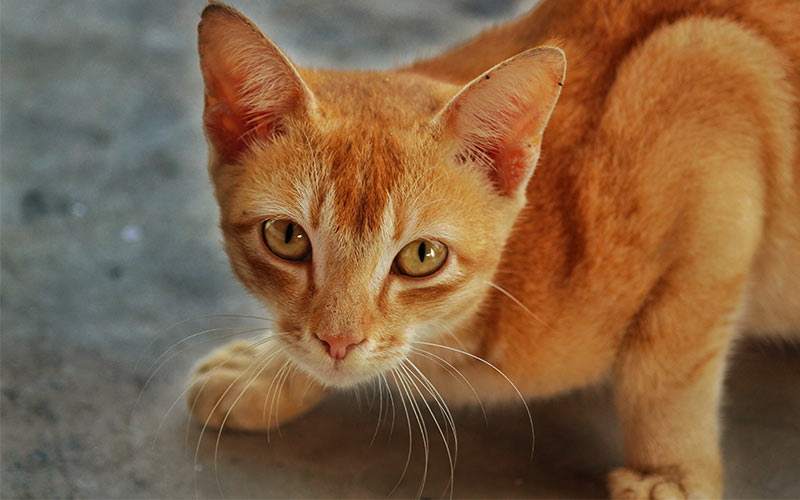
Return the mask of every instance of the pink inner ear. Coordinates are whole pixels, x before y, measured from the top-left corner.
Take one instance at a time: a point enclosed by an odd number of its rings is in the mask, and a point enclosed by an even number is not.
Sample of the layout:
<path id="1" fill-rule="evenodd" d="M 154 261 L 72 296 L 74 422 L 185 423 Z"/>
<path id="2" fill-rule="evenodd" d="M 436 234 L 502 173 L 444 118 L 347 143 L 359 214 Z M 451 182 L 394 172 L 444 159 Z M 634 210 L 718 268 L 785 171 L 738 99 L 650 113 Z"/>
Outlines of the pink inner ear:
<path id="1" fill-rule="evenodd" d="M 529 153 L 518 147 L 508 147 L 496 156 L 495 163 L 496 167 L 490 176 L 498 190 L 505 195 L 511 194 L 520 184 L 524 179 L 529 169 L 532 160 Z"/>
<path id="2" fill-rule="evenodd" d="M 496 188 L 504 195 L 510 194 L 524 181 L 537 159 L 536 153 L 540 144 L 541 137 L 538 133 L 539 115 L 535 110 L 528 110 L 514 118 L 503 135 L 496 137 L 490 143 L 484 140 L 482 145 L 475 141 L 473 148 L 479 151 L 478 157 L 489 161 L 488 175 Z M 519 100 L 512 97 L 511 109 L 520 109 Z"/>
<path id="3" fill-rule="evenodd" d="M 536 160 L 534 143 L 526 144 L 513 143 L 506 145 L 500 145 L 491 148 L 485 147 L 478 148 L 480 152 L 480 157 L 487 159 L 490 163 L 487 169 L 487 174 L 494 186 L 501 194 L 510 195 L 524 180 Z"/>
<path id="4" fill-rule="evenodd" d="M 458 123 L 451 122 L 461 139 L 461 157 L 481 165 L 496 189 L 503 195 L 510 195 L 523 183 L 534 167 L 541 140 L 541 131 L 545 115 L 538 100 L 534 99 L 525 100 L 510 92 L 487 93 L 483 88 L 475 92 L 468 92 L 460 97 L 466 102 L 456 102 L 453 107 L 455 111 L 451 118 Z M 494 103 L 486 105 L 486 97 L 497 99 Z M 475 112 L 476 106 L 481 112 Z"/>
<path id="5" fill-rule="evenodd" d="M 229 71 L 222 71 L 218 74 L 209 78 L 205 99 L 204 123 L 209 137 L 218 153 L 226 161 L 234 160 L 245 148 L 249 140 L 260 138 L 269 138 L 276 130 L 274 124 L 264 112 L 259 115 L 255 110 L 246 108 L 241 104 L 253 96 L 243 95 L 243 78 L 238 78 Z"/>
<path id="6" fill-rule="evenodd" d="M 247 125 L 242 116 L 241 111 L 232 109 L 228 103 L 232 102 L 230 97 L 222 99 L 206 94 L 205 103 L 204 124 L 210 139 L 219 154 L 227 160 L 233 159 L 244 146 L 244 137 L 247 131 Z M 232 89 L 227 88 L 218 82 L 214 81 L 214 94 L 228 96 L 232 95 Z"/>
<path id="7" fill-rule="evenodd" d="M 284 117 L 308 98 L 307 89 L 291 63 L 274 44 L 261 34 L 255 26 L 233 9 L 212 3 L 204 11 L 199 28 L 199 43 L 200 59 L 205 85 L 205 100 L 204 123 L 209 141 L 223 161 L 234 161 L 255 139 L 268 139 L 282 130 L 281 123 Z"/>
<path id="8" fill-rule="evenodd" d="M 501 194 L 510 195 L 521 187 L 532 173 L 537 160 L 543 131 L 560 92 L 565 66 L 563 51 L 550 47 L 542 47 L 524 52 L 498 65 L 466 86 L 448 105 L 442 113 L 446 128 L 450 130 L 455 141 L 457 158 L 473 163 L 482 168 L 493 185 Z"/>

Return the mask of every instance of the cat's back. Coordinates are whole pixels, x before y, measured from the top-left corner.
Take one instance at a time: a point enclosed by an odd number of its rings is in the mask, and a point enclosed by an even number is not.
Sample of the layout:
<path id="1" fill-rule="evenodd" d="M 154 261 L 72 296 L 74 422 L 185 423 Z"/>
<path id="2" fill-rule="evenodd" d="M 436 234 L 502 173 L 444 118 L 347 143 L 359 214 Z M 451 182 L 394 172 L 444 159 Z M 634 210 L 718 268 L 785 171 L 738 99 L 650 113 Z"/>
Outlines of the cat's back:
<path id="1" fill-rule="evenodd" d="M 593 81 L 592 76 L 579 75 L 585 88 L 577 91 L 595 105 L 585 118 L 584 138 L 597 130 L 602 139 L 588 157 L 601 155 L 623 161 L 587 161 L 595 166 L 594 179 L 617 175 L 614 186 L 607 187 L 612 200 L 601 204 L 599 221 L 617 216 L 627 204 L 638 203 L 644 208 L 635 223 L 609 224 L 608 233 L 633 229 L 654 236 L 650 241 L 677 247 L 672 257 L 661 259 L 673 266 L 694 262 L 697 286 L 736 281 L 746 271 L 745 304 L 738 317 L 740 329 L 753 332 L 791 334 L 800 332 L 800 160 L 798 156 L 800 109 L 800 38 L 795 27 L 800 25 L 800 2 L 719 1 L 713 2 L 674 1 L 674 11 L 653 5 L 653 13 L 631 10 L 630 26 L 641 20 L 642 31 L 630 37 L 635 43 L 608 62 L 614 73 Z M 664 228 L 680 227 L 658 234 L 659 220 Z M 569 147 L 556 137 L 553 146 Z M 580 189 L 587 192 L 592 182 L 585 182 Z M 573 101 L 572 106 L 581 109 L 580 101 Z M 668 270 L 654 270 L 654 277 Z"/>
<path id="2" fill-rule="evenodd" d="M 604 69 L 578 65 L 576 98 L 570 102 L 568 92 L 564 112 L 578 116 L 584 111 L 583 136 L 590 136 L 619 107 L 621 115 L 641 117 L 615 124 L 622 140 L 608 145 L 608 153 L 638 146 L 656 148 L 659 141 L 647 142 L 645 130 L 651 129 L 665 136 L 682 127 L 693 130 L 686 139 L 668 144 L 660 158 L 671 158 L 660 165 L 655 151 L 626 164 L 635 172 L 618 177 L 620 183 L 645 193 L 654 186 L 668 192 L 662 165 L 684 171 L 675 177 L 674 194 L 653 204 L 654 208 L 690 206 L 678 224 L 697 227 L 691 238 L 705 242 L 683 250 L 690 255 L 699 249 L 715 252 L 707 266 L 731 264 L 733 270 L 749 264 L 745 302 L 739 321 L 740 329 L 755 333 L 795 335 L 800 331 L 800 159 L 797 153 L 800 142 L 800 34 L 800 1 L 719 0 L 715 1 L 676 0 L 664 2 L 623 2 L 612 8 L 607 2 L 576 1 L 572 7 L 591 10 L 598 22 L 591 26 L 578 21 L 584 38 L 575 45 L 587 47 L 586 33 L 595 39 L 599 50 L 611 54 Z M 553 122 L 553 146 L 564 151 L 570 146 L 560 138 L 571 136 L 564 131 L 575 126 L 563 114 Z M 567 32 L 573 16 L 561 14 L 556 29 Z M 741 147 L 742 156 L 751 142 L 752 161 L 740 161 L 733 152 Z M 604 176 L 611 165 L 602 161 L 595 175 Z M 589 51 L 575 50 L 577 57 L 600 58 Z M 662 99 L 665 104 L 646 111 L 654 99 Z M 615 191 L 618 199 L 626 199 L 626 189 Z M 609 202 L 612 212 L 619 213 L 620 204 Z M 639 227 L 646 234 L 654 218 Z M 685 154 L 686 161 L 673 162 Z M 694 161 L 708 155 L 709 161 Z M 709 92 L 697 88 L 707 84 Z"/>
<path id="3" fill-rule="evenodd" d="M 702 237 L 719 239 L 720 261 L 742 259 L 751 261 L 747 305 L 740 324 L 747 330 L 769 332 L 800 331 L 800 162 L 797 157 L 800 77 L 800 3 L 795 0 L 644 0 L 613 2 L 594 0 L 546 0 L 516 21 L 488 30 L 464 45 L 431 60 L 417 62 L 411 69 L 445 81 L 465 83 L 500 61 L 533 46 L 552 43 L 564 49 L 568 62 L 566 85 L 544 137 L 543 158 L 529 188 L 530 211 L 523 230 L 539 241 L 554 241 L 552 255 L 513 242 L 509 253 L 534 280 L 554 282 L 562 277 L 549 277 L 551 268 L 570 278 L 569 288 L 577 287 L 575 268 L 594 268 L 582 281 L 598 283 L 632 264 L 634 257 L 609 237 L 615 230 L 623 242 L 631 232 L 653 236 L 655 218 L 668 216 L 665 207 L 687 204 L 695 206 L 694 224 Z M 663 176 L 664 165 L 652 160 L 658 156 L 643 131 L 679 130 L 692 119 L 678 114 L 681 101 L 701 126 L 695 136 L 665 149 L 662 159 L 687 154 L 694 159 L 739 117 L 751 126 L 739 136 L 764 143 L 757 162 L 680 162 L 668 168 L 683 169 L 684 175 Z M 622 267 L 599 277 L 597 267 L 585 261 L 622 263 Z M 737 103 L 726 97 L 726 87 L 737 81 Z M 549 262 L 549 270 L 531 271 L 526 262 Z M 733 248 L 749 236 L 753 250 L 739 252 Z M 627 153 L 638 146 L 649 151 L 635 159 Z M 599 186 L 606 190 L 599 202 L 591 192 Z M 749 213 L 756 222 L 746 227 L 742 214 Z M 520 293 L 535 294 L 533 287 L 518 285 Z M 680 179 L 692 179 L 692 189 L 683 189 Z M 681 197 L 704 196 L 703 205 Z M 731 79 L 717 69 L 727 67 L 736 77 Z M 608 117 L 617 109 L 623 118 L 616 122 Z M 726 230 L 718 230 L 723 220 L 733 221 Z M 612 134 L 599 138 L 611 122 Z M 675 180 L 675 186 L 666 186 L 668 176 Z M 630 214 L 635 221 L 619 217 L 621 213 Z M 702 84 L 712 86 L 703 95 Z M 638 206 L 635 214 L 625 207 Z"/>

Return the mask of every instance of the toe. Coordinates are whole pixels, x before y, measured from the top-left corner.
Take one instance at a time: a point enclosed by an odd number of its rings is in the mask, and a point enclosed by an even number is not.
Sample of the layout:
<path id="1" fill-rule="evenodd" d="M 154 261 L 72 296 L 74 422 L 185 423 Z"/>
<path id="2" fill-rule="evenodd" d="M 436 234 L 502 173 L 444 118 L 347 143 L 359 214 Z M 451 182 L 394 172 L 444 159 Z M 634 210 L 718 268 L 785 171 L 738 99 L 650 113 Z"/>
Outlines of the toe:
<path id="1" fill-rule="evenodd" d="M 678 480 L 667 475 L 657 474 L 644 474 L 628 468 L 615 469 L 609 476 L 608 482 L 611 498 L 623 500 L 685 500 L 686 496 L 683 488 Z"/>

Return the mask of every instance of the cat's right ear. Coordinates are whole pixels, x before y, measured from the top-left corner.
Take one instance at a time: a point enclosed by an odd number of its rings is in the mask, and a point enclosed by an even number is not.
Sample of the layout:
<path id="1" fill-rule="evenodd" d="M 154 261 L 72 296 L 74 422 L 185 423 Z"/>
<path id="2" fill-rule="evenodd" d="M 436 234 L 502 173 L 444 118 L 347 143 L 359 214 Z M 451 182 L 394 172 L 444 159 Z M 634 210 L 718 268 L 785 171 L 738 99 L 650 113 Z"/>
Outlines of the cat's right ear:
<path id="1" fill-rule="evenodd" d="M 198 28 L 198 47 L 205 91 L 204 125 L 208 139 L 217 155 L 225 162 L 233 162 L 247 146 L 258 140 L 268 140 L 276 134 L 281 133 L 285 118 L 295 112 L 313 107 L 314 97 L 295 67 L 277 46 L 261 33 L 254 24 L 233 8 L 219 2 L 212 2 L 203 10 Z"/>

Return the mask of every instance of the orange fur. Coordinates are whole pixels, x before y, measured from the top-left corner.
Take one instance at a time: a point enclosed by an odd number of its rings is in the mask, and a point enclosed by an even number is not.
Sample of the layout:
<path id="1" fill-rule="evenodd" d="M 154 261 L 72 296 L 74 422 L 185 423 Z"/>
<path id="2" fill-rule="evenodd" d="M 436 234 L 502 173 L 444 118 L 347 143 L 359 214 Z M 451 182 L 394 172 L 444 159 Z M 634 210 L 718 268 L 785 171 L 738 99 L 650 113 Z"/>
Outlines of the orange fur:
<path id="1" fill-rule="evenodd" d="M 547 0 L 518 20 L 492 29 L 440 56 L 389 72 L 299 70 L 251 24 L 231 8 L 214 2 L 205 10 L 200 29 L 201 62 L 207 86 L 206 126 L 211 148 L 210 169 L 221 211 L 221 225 L 234 271 L 247 288 L 272 308 L 287 357 L 322 385 L 347 385 L 373 377 L 414 354 L 412 341 L 422 339 L 468 349 L 505 372 L 527 397 L 544 396 L 612 378 L 625 439 L 626 466 L 609 476 L 612 497 L 721 496 L 717 411 L 726 356 L 737 331 L 788 335 L 800 329 L 800 166 L 797 155 L 800 76 L 800 6 L 796 1 L 716 0 L 621 1 Z M 260 222 L 278 216 L 303 224 L 314 246 L 311 261 L 283 262 L 265 249 L 259 237 Z M 392 259 L 405 243 L 423 237 L 441 240 L 451 249 L 446 265 L 428 279 L 407 279 L 392 272 Z M 477 361 L 436 351 L 461 369 L 481 393 L 499 401 L 516 396 L 511 388 Z M 368 340 L 340 363 L 331 362 L 311 336 L 320 329 L 342 335 L 355 331 Z M 242 138 L 216 132 L 226 124 L 215 116 L 222 87 L 235 121 L 229 132 L 257 131 Z M 468 402 L 470 394 L 443 380 L 450 375 L 432 370 L 425 372 L 449 400 Z M 204 419 L 220 392 L 196 390 L 192 394 Z M 277 133 L 258 134 L 258 123 L 266 119 Z M 315 401 L 302 401 L 288 411 L 295 416 Z M 570 63 L 565 81 L 561 51 L 543 45 L 558 45 Z M 248 429 L 270 426 L 242 418 Z M 230 349 L 211 354 L 218 365 Z M 209 381 L 209 370 L 200 370 L 196 379 Z"/>

